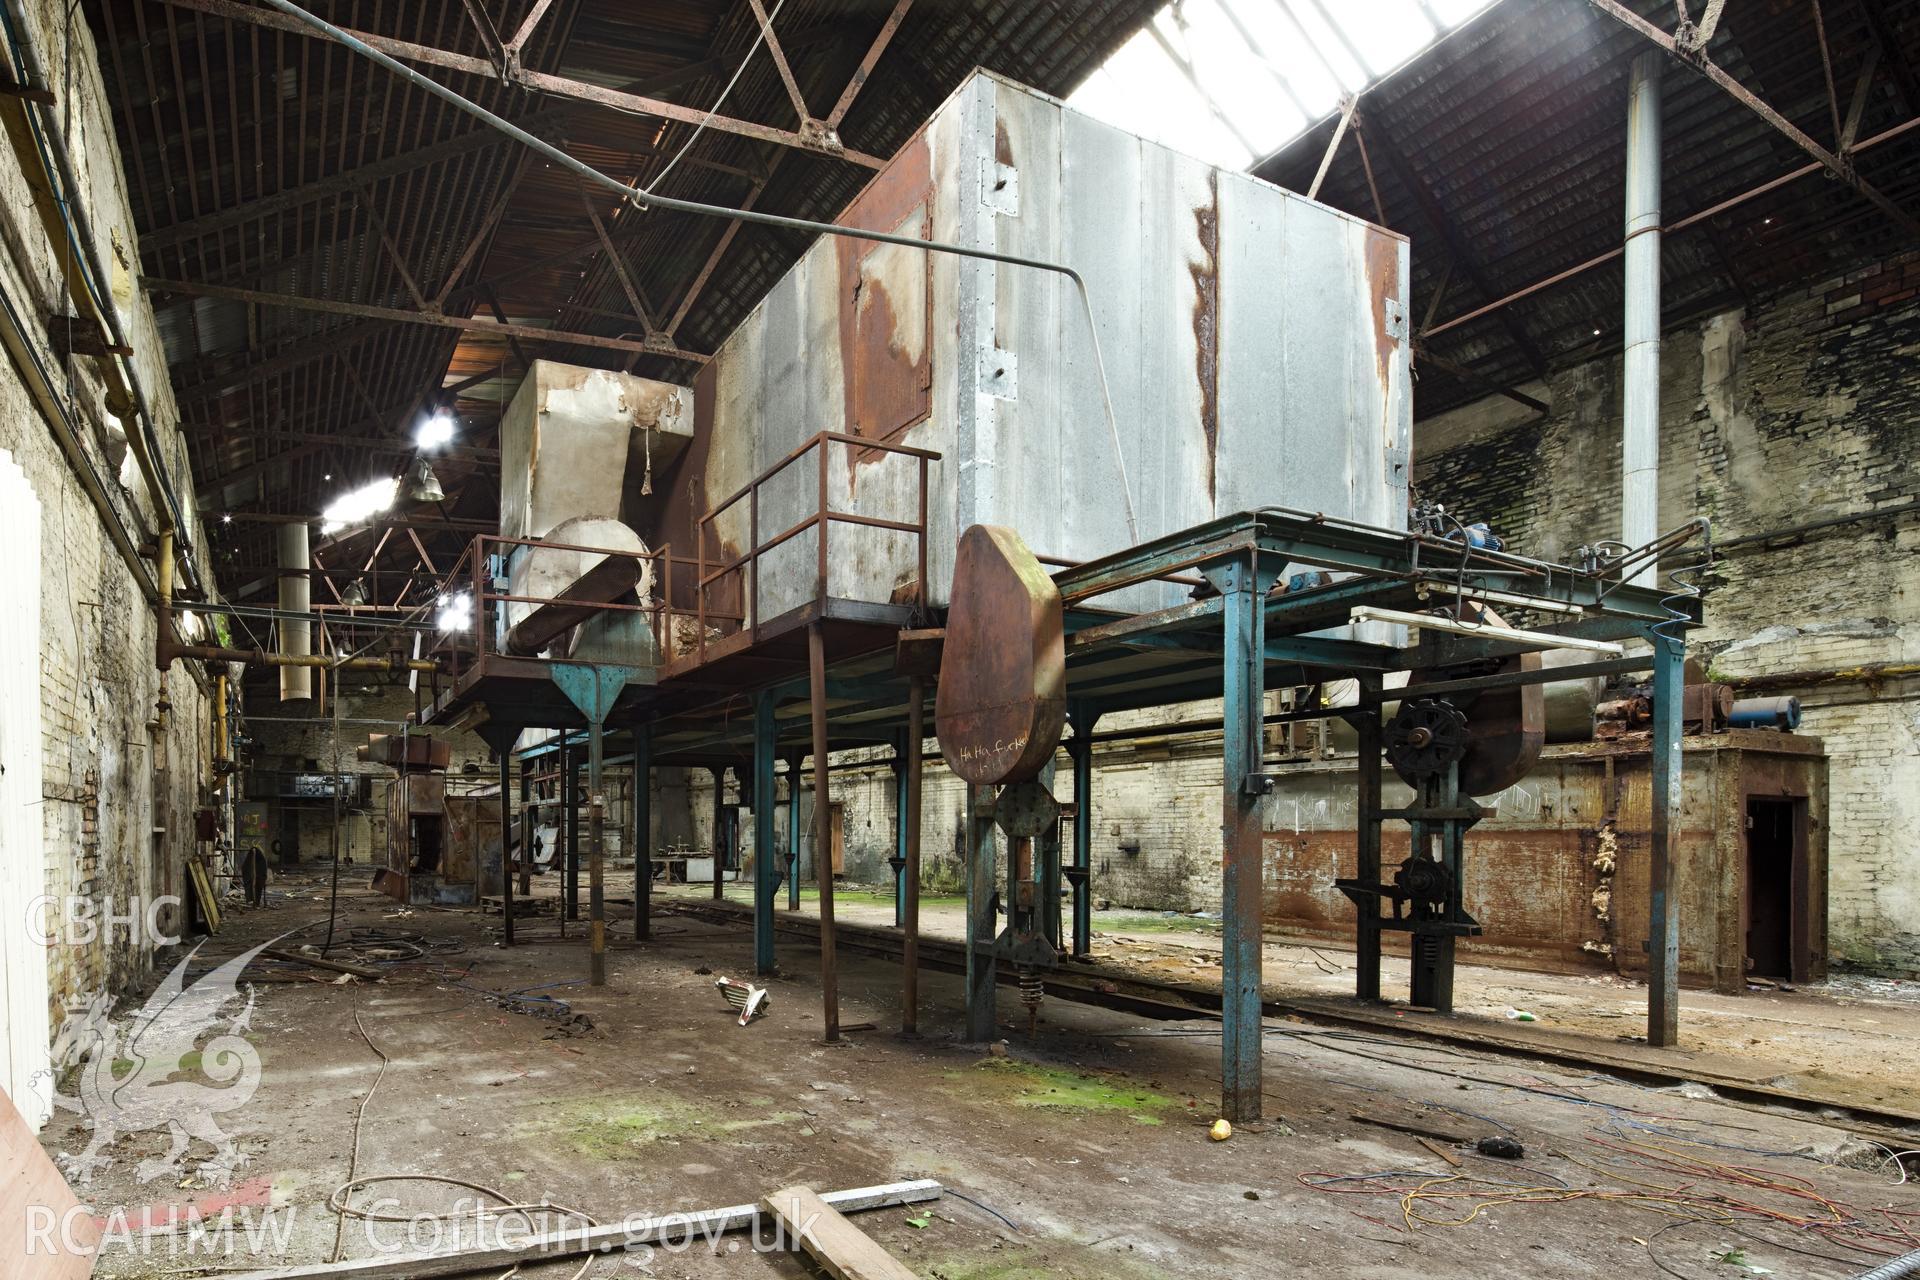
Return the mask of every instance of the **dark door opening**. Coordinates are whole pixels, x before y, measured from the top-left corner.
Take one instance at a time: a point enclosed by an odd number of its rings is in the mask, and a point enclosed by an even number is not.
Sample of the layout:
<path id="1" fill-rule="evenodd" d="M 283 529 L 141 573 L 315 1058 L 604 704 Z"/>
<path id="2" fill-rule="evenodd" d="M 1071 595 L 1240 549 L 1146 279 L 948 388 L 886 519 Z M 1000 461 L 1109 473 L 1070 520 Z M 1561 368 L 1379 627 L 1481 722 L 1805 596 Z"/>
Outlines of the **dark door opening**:
<path id="1" fill-rule="evenodd" d="M 414 815 L 411 821 L 411 842 L 414 856 L 410 871 L 422 873 L 438 873 L 440 866 L 444 841 L 443 818 L 435 815 Z"/>
<path id="2" fill-rule="evenodd" d="M 1803 800 L 1749 797 L 1747 805 L 1746 930 L 1746 972 L 1751 976 L 1798 981 L 1795 962 L 1795 907 L 1804 878 L 1798 833 Z"/>

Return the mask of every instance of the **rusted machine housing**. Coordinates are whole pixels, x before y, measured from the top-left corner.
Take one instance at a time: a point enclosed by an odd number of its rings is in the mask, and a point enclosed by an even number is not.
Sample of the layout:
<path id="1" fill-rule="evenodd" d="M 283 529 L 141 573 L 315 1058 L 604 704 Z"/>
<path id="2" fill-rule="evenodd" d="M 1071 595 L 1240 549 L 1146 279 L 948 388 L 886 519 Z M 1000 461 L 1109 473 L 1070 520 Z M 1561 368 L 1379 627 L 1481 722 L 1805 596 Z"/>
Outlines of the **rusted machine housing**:
<path id="1" fill-rule="evenodd" d="M 357 753 L 362 760 L 392 765 L 399 771 L 387 789 L 383 818 L 386 835 L 385 864 L 376 870 L 372 886 L 398 901 L 414 905 L 476 906 L 481 896 L 501 893 L 502 869 L 498 797 L 451 793 L 446 769 L 451 755 L 447 741 L 413 733 L 405 736 L 373 735 Z"/>
<path id="2" fill-rule="evenodd" d="M 1466 885 L 1465 907 L 1484 924 L 1484 934 L 1460 941 L 1464 963 L 1645 976 L 1652 757 L 1644 728 L 1597 741 L 1548 745 L 1526 778 L 1489 798 L 1471 841 L 1477 872 Z M 1823 979 L 1827 964 L 1827 760 L 1819 738 L 1773 731 L 1735 729 L 1683 738 L 1682 792 L 1676 801 L 1675 891 L 1680 904 L 1680 974 L 1684 984 L 1732 994 L 1746 990 L 1744 956 L 1770 936 L 1774 959 L 1753 973 L 1797 982 Z M 1284 937 L 1338 944 L 1350 938 L 1352 908 L 1331 885 L 1355 867 L 1356 789 L 1351 758 L 1277 765 L 1265 836 L 1264 924 Z M 1406 854 L 1407 831 L 1390 823 L 1382 858 L 1390 864 Z M 1411 792 L 1389 777 L 1383 803 L 1403 805 Z M 1764 859 L 1753 846 L 1763 836 L 1776 842 Z M 1784 965 L 1777 954 L 1781 936 L 1788 950 Z"/>

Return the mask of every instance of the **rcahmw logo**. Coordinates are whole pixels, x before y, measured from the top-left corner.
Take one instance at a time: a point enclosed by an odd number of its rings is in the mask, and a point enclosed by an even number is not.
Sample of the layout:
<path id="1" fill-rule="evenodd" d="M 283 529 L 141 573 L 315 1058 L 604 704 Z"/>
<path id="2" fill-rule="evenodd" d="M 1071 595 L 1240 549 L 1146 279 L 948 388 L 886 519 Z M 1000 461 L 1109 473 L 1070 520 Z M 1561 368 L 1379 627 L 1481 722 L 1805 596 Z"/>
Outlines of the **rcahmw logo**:
<path id="1" fill-rule="evenodd" d="M 240 996 L 237 979 L 259 952 L 281 940 L 277 937 L 229 961 L 188 987 L 183 978 L 199 947 L 188 953 L 140 1010 L 117 1023 L 109 1016 L 113 1001 L 102 992 L 71 1003 L 53 1044 L 53 1103 L 87 1118 L 93 1135 L 84 1151 L 60 1155 L 61 1167 L 79 1182 L 90 1182 L 94 1173 L 110 1163 L 109 1149 L 119 1136 L 163 1129 L 171 1132 L 171 1147 L 165 1155 L 142 1160 L 136 1171 L 140 1181 L 182 1174 L 192 1138 L 211 1145 L 214 1155 L 199 1170 L 213 1182 L 224 1186 L 245 1161 L 234 1137 L 223 1128 L 219 1118 L 247 1106 L 258 1088 L 261 1072 L 260 1054 L 244 1035 L 250 1029 L 255 995 L 249 987 L 244 1008 L 221 1027 L 226 1007 Z M 74 1093 L 62 1093 L 59 1082 L 72 1071 Z"/>

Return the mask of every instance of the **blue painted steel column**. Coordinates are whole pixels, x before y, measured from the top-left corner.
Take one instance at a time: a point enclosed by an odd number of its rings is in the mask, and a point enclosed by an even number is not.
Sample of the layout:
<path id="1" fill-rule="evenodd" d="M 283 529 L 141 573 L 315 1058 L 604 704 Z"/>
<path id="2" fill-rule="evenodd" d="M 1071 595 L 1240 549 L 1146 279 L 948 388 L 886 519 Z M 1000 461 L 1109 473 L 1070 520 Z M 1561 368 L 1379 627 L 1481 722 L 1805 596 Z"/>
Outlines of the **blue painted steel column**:
<path id="1" fill-rule="evenodd" d="M 1072 889 L 1072 954 L 1078 958 L 1090 954 L 1091 924 L 1091 864 L 1093 728 L 1100 714 L 1083 704 L 1070 705 L 1068 714 L 1073 727 L 1073 736 L 1066 744 L 1072 763 L 1074 804 L 1072 865 L 1066 874 Z"/>
<path id="2" fill-rule="evenodd" d="M 788 757 L 787 774 L 789 793 L 788 835 L 786 857 L 787 909 L 795 912 L 800 908 L 799 867 L 799 855 L 801 840 L 801 779 L 804 756 L 796 755 Z"/>
<path id="3" fill-rule="evenodd" d="M 1676 1046 L 1678 1038 L 1678 901 L 1672 890 L 1672 862 L 1678 842 L 1674 837 L 1681 792 L 1684 645 L 1679 641 L 1652 631 L 1654 660 L 1651 780 L 1648 1024 L 1647 1043 L 1659 1047 Z"/>
<path id="4" fill-rule="evenodd" d="M 775 972 L 774 910 L 778 887 L 775 810 L 775 764 L 777 747 L 774 698 L 771 693 L 761 693 L 755 700 L 753 777 L 752 784 L 754 832 L 754 932 L 756 972 L 763 975 Z"/>
<path id="5" fill-rule="evenodd" d="M 1263 1027 L 1261 1011 L 1263 851 L 1261 763 L 1264 679 L 1264 583 L 1251 556 L 1206 570 L 1210 582 L 1224 594 L 1223 713 L 1223 1012 L 1222 1115 L 1233 1123 L 1250 1123 L 1262 1118 Z"/>
<path id="6" fill-rule="evenodd" d="M 633 793 L 632 802 L 634 835 L 632 843 L 635 859 L 635 939 L 642 942 L 650 938 L 650 904 L 653 873 L 651 862 L 651 724 L 640 724 L 633 729 Z"/>
<path id="7" fill-rule="evenodd" d="M 997 1037 L 996 983 L 996 961 L 990 950 L 998 931 L 994 900 L 997 877 L 997 853 L 993 817 L 994 795 L 991 787 L 969 786 L 967 790 L 966 836 L 966 1039 L 972 1042 L 987 1042 Z"/>

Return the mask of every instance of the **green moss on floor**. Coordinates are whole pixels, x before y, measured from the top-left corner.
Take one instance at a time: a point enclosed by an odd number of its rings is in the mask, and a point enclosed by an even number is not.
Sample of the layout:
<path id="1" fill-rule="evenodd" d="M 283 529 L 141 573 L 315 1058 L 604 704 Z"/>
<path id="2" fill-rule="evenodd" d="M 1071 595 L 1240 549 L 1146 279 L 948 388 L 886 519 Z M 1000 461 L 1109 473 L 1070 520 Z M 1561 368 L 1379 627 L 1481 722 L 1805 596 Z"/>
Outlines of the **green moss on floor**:
<path id="1" fill-rule="evenodd" d="M 1170 1273 L 1134 1260 L 1103 1251 L 1081 1255 L 1086 1259 L 1051 1265 L 1035 1265 L 1030 1262 L 1013 1260 L 1004 1253 L 974 1252 L 950 1254 L 925 1264 L 925 1273 L 934 1280 L 1079 1280 L 1098 1276 L 1103 1280 L 1169 1280 Z"/>
<path id="2" fill-rule="evenodd" d="M 625 1094 L 559 1099 L 533 1105 L 519 1127 L 527 1136 L 560 1143 L 577 1154 L 594 1160 L 611 1161 L 642 1159 L 652 1144 L 733 1135 L 767 1126 L 799 1124 L 802 1118 L 798 1112 L 770 1110 L 774 1099 L 758 1096 L 737 1099 L 724 1110 L 657 1090 Z"/>
<path id="3" fill-rule="evenodd" d="M 1218 936 L 1222 931 L 1222 922 L 1214 919 L 1182 915 L 1169 916 L 1159 913 L 1125 913 L 1105 912 L 1097 915 L 1094 921 L 1101 933 L 1186 933 Z"/>
<path id="4" fill-rule="evenodd" d="M 944 1073 L 956 1093 L 984 1093 L 995 1099 L 1020 1106 L 1083 1113 L 1120 1113 L 1143 1125 L 1162 1125 L 1162 1113 L 1181 1108 L 1174 1098 L 1146 1089 L 1119 1075 L 1089 1075 L 1008 1058 L 986 1058 L 965 1070 Z"/>

